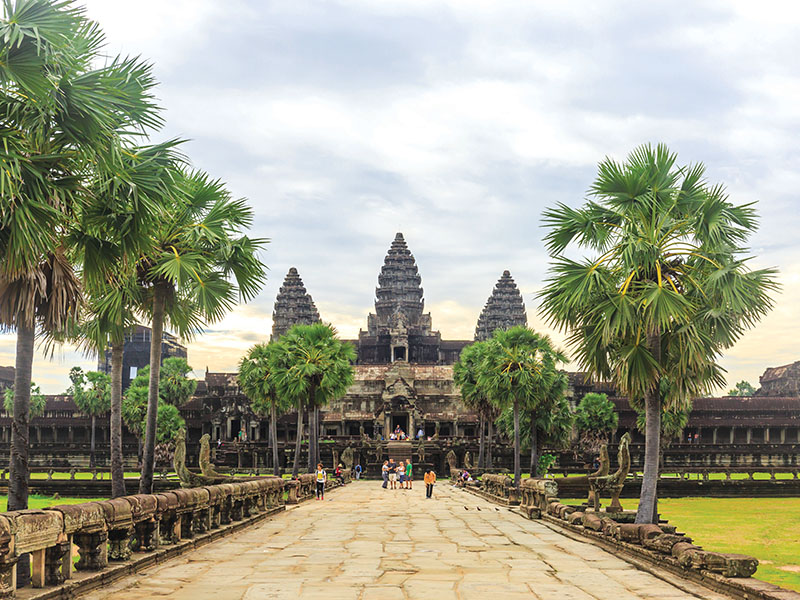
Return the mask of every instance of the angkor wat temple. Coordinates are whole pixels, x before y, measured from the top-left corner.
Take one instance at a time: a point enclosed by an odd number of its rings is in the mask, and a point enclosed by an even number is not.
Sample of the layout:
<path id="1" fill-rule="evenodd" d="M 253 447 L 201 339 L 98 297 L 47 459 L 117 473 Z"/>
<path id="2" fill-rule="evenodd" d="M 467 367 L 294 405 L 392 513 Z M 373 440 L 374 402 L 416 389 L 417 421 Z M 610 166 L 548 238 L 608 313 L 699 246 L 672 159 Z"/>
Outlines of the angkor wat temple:
<path id="1" fill-rule="evenodd" d="M 352 343 L 357 351 L 354 382 L 346 395 L 323 409 L 321 423 L 323 455 L 330 460 L 347 446 L 355 447 L 362 464 L 373 465 L 398 445 L 384 440 L 396 427 L 413 436 L 422 429 L 429 463 L 443 468 L 444 454 L 451 448 L 463 457 L 468 451 L 477 456 L 478 417 L 463 405 L 451 371 L 460 351 L 473 340 L 443 340 L 425 309 L 421 278 L 414 258 L 400 232 L 390 246 L 378 278 L 373 311 L 367 318 L 366 327 Z M 697 398 L 685 433 L 664 454 L 667 465 L 798 466 L 800 446 L 800 362 L 767 370 L 761 378 L 761 387 L 754 397 Z M 267 418 L 254 414 L 237 384 L 236 373 L 206 372 L 193 398 L 181 409 L 187 425 L 190 452 L 195 452 L 199 438 L 205 433 L 223 443 L 216 460 L 244 467 L 264 466 L 267 459 Z M 45 416 L 32 419 L 32 463 L 42 466 L 86 466 L 88 451 L 90 419 L 80 414 L 68 396 L 49 396 Z M 494 331 L 528 323 L 523 299 L 509 271 L 503 271 L 476 322 L 474 340 L 487 339 Z M 290 268 L 275 301 L 271 339 L 277 339 L 296 323 L 311 324 L 322 319 L 296 268 Z M 583 373 L 570 373 L 570 399 L 574 403 L 591 390 L 607 393 L 616 404 L 620 419 L 615 439 L 627 432 L 632 433 L 634 466 L 641 458 L 643 436 L 635 429 L 636 416 L 625 398 L 619 398 L 611 385 L 589 379 Z M 290 413 L 279 418 L 278 437 L 282 462 L 289 462 L 293 449 L 297 415 Z M 98 464 L 103 465 L 107 459 L 108 423 L 98 419 Z M 125 449 L 129 466 L 135 466 L 138 444 L 134 435 L 125 433 Z M 7 450 L 10 439 L 10 417 L 0 415 L 1 443 Z M 512 460 L 507 443 L 494 454 L 496 466 L 505 466 Z M 246 443 L 237 441 L 242 430 L 246 435 Z M 8 380 L 9 372 L 0 368 L 0 374 Z"/>

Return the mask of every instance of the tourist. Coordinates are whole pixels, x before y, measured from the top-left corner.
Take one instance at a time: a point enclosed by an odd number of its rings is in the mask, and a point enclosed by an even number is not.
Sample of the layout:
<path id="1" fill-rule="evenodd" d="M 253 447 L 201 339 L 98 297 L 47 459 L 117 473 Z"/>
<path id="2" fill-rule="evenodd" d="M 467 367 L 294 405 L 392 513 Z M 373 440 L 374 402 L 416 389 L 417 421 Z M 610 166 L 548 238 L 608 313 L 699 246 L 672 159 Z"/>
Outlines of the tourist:
<path id="1" fill-rule="evenodd" d="M 412 464 L 410 460 L 406 463 L 405 472 L 406 489 L 412 489 Z"/>
<path id="2" fill-rule="evenodd" d="M 335 477 L 337 481 L 341 484 L 344 484 L 343 467 L 342 463 L 338 464 L 335 470 Z"/>
<path id="3" fill-rule="evenodd" d="M 316 486 L 316 496 L 317 500 L 324 500 L 324 494 L 325 484 L 327 479 L 327 475 L 325 470 L 323 469 L 323 465 L 319 463 L 315 474 Z"/>
<path id="4" fill-rule="evenodd" d="M 396 489 L 397 475 L 396 468 L 396 464 L 393 459 L 390 458 L 388 468 L 389 466 L 389 477 L 390 489 Z"/>
<path id="5" fill-rule="evenodd" d="M 422 428 L 420 428 L 417 433 L 417 436 L 416 436 L 418 440 L 423 438 L 424 436 L 424 432 Z"/>
<path id="6" fill-rule="evenodd" d="M 382 474 L 383 482 L 382 486 L 385 490 L 387 488 L 389 479 L 389 470 L 388 461 L 384 461 L 382 467 Z"/>
<path id="7" fill-rule="evenodd" d="M 362 472 L 362 468 L 360 464 L 357 464 L 355 467 L 354 472 L 355 470 L 355 476 L 356 480 L 359 480 Z"/>
<path id="8" fill-rule="evenodd" d="M 436 481 L 436 476 L 434 470 L 428 469 L 424 476 L 424 482 L 426 486 L 426 498 L 428 499 L 432 498 L 433 489 Z"/>
<path id="9" fill-rule="evenodd" d="M 397 467 L 397 477 L 399 484 L 399 489 L 405 489 L 405 469 L 404 462 L 400 461 Z"/>

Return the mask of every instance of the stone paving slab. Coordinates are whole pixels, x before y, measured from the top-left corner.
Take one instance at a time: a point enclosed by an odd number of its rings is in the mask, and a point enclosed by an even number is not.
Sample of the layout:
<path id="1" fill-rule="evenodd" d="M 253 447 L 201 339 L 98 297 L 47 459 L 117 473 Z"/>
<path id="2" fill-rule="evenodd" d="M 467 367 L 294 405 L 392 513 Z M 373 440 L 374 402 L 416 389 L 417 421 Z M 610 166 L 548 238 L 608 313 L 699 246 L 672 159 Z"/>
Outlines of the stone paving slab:
<path id="1" fill-rule="evenodd" d="M 313 599 L 336 600 L 521 600 L 677 600 L 697 597 L 718 600 L 725 597 L 703 589 L 696 594 L 688 593 L 590 544 L 569 539 L 540 524 L 444 484 L 437 485 L 435 499 L 426 500 L 422 486 L 413 490 L 383 490 L 377 482 L 357 482 L 330 493 L 324 502 L 310 501 L 250 528 L 85 596 L 89 600 L 137 600 L 148 598 L 199 600 Z"/>

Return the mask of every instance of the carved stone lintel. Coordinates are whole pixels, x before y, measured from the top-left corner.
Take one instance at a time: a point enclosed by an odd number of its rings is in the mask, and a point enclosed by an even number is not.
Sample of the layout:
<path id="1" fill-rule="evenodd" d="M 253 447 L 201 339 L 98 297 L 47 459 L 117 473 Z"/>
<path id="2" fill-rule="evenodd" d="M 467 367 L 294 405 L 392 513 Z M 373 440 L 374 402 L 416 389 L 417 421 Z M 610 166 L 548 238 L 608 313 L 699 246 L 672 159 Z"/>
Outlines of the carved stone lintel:
<path id="1" fill-rule="evenodd" d="M 108 533 L 104 531 L 100 532 L 88 533 L 74 533 L 73 540 L 79 549 L 79 559 L 75 566 L 76 570 L 87 571 L 95 571 L 100 570 L 106 567 L 108 563 L 108 550 L 107 546 L 108 538 Z"/>

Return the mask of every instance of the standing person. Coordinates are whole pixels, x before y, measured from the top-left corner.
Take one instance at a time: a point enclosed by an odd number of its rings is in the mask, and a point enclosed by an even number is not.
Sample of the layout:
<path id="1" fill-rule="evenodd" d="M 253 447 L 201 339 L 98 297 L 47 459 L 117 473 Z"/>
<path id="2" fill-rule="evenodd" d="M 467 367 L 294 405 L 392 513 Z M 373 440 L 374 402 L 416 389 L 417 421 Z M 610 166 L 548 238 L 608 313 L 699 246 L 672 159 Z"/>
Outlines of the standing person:
<path id="1" fill-rule="evenodd" d="M 412 489 L 412 478 L 413 480 L 412 474 L 413 470 L 411 461 L 409 460 L 406 464 L 405 471 L 405 475 L 406 489 Z"/>
<path id="2" fill-rule="evenodd" d="M 396 483 L 397 479 L 396 466 L 393 459 L 389 459 L 389 477 L 390 489 L 396 489 Z"/>
<path id="3" fill-rule="evenodd" d="M 434 471 L 429 469 L 424 476 L 424 480 L 426 487 L 426 498 L 428 499 L 432 498 L 433 488 L 436 480 L 436 476 Z"/>
<path id="4" fill-rule="evenodd" d="M 388 485 L 389 477 L 389 468 L 388 461 L 384 461 L 382 467 L 382 471 L 383 483 L 382 488 L 386 489 Z"/>
<path id="5" fill-rule="evenodd" d="M 317 500 L 324 500 L 324 494 L 325 484 L 327 479 L 327 475 L 325 469 L 324 471 L 323 466 L 320 462 L 317 466 L 315 475 L 316 487 L 316 496 Z"/>
<path id="6" fill-rule="evenodd" d="M 360 464 L 357 464 L 355 467 L 355 477 L 357 481 L 358 479 L 359 481 L 362 470 L 362 468 Z"/>
<path id="7" fill-rule="evenodd" d="M 405 469 L 404 462 L 401 460 L 397 467 L 397 471 L 399 484 L 399 489 L 405 489 Z"/>

